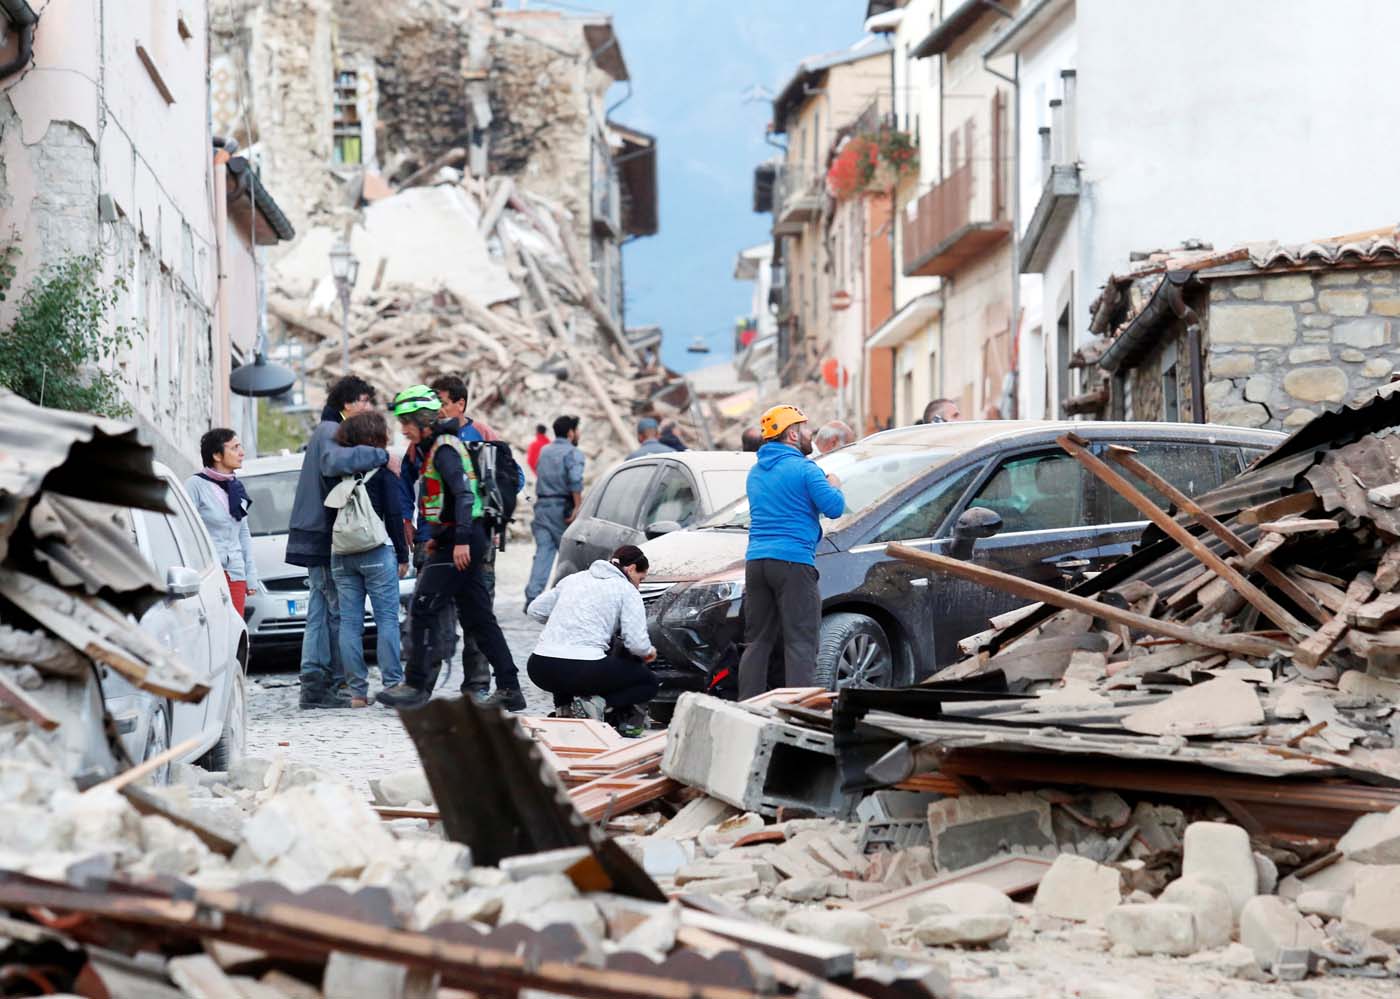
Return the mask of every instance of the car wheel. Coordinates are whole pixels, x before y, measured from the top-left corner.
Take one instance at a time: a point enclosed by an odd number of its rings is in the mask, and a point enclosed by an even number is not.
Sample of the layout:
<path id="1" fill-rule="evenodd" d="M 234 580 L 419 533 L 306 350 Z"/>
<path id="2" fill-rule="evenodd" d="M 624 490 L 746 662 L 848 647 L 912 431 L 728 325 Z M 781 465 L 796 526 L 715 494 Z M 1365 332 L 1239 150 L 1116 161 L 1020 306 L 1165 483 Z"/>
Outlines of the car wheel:
<path id="1" fill-rule="evenodd" d="M 895 665 L 889 641 L 882 627 L 874 620 L 866 615 L 848 612 L 837 612 L 822 619 L 814 683 L 833 690 L 843 687 L 887 687 L 893 684 Z"/>
<path id="2" fill-rule="evenodd" d="M 226 772 L 234 764 L 243 758 L 246 733 L 246 679 L 242 669 L 235 664 L 237 678 L 230 692 L 229 708 L 222 734 L 218 742 L 196 764 L 209 772 Z"/>
<path id="3" fill-rule="evenodd" d="M 167 751 L 170 747 L 171 731 L 170 707 L 167 702 L 160 704 L 152 715 L 148 728 L 140 762 L 145 762 Z M 149 782 L 155 785 L 165 785 L 169 783 L 171 764 L 167 761 L 150 775 Z"/>

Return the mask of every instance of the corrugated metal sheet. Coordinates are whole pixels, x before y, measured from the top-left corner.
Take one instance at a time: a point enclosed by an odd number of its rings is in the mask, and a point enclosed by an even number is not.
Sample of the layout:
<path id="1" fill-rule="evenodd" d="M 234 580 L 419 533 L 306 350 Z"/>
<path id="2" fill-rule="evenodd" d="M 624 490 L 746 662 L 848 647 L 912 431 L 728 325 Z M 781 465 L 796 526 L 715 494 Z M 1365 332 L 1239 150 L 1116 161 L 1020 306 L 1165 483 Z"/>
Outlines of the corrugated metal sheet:
<path id="1" fill-rule="evenodd" d="M 166 484 L 152 471 L 154 453 L 132 425 L 87 414 L 41 408 L 8 391 L 0 390 L 0 561 L 7 556 L 9 539 L 21 520 L 31 500 L 41 489 L 80 499 L 168 512 Z"/>
<path id="2" fill-rule="evenodd" d="M 1382 530 L 1392 535 L 1400 535 L 1400 510 L 1387 509 L 1370 503 L 1367 498 L 1368 490 L 1400 481 L 1400 438 L 1388 436 L 1381 438 L 1369 437 L 1340 449 L 1325 453 L 1320 462 L 1307 473 L 1308 482 L 1321 500 L 1325 511 L 1344 510 L 1352 516 L 1369 520 Z"/>
<path id="3" fill-rule="evenodd" d="M 54 582 L 65 588 L 81 587 L 88 595 L 100 595 L 138 617 L 165 593 L 165 584 L 136 548 L 132 537 L 129 515 L 115 507 L 45 493 L 34 502 L 29 513 L 27 533 L 34 539 L 33 557 L 47 569 Z"/>

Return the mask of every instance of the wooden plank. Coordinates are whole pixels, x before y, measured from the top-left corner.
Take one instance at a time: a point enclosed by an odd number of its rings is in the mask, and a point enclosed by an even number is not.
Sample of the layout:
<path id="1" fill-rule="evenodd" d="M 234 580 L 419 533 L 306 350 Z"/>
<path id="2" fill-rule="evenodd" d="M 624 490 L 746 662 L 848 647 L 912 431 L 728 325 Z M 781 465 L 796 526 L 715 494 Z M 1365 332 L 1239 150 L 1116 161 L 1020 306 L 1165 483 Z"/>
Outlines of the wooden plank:
<path id="1" fill-rule="evenodd" d="M 1276 533 L 1267 533 L 1262 536 L 1257 544 L 1245 554 L 1241 562 L 1241 567 L 1248 571 L 1254 571 L 1269 560 L 1272 556 L 1284 543 L 1286 539 L 1284 535 Z M 1304 591 L 1309 603 L 1316 604 Z"/>
<path id="2" fill-rule="evenodd" d="M 128 785 L 144 778 L 168 763 L 172 762 L 196 749 L 199 743 L 199 737 L 192 737 L 110 778 L 87 789 L 82 794 L 92 795 L 105 791 L 120 791 Z"/>
<path id="3" fill-rule="evenodd" d="M 1333 584 L 1311 577 L 1296 568 L 1290 571 L 1296 574 L 1299 586 L 1309 592 L 1323 607 L 1334 613 L 1340 610 L 1345 602 L 1345 592 Z"/>
<path id="4" fill-rule="evenodd" d="M 441 821 L 440 811 L 433 807 L 418 808 L 405 806 L 388 806 L 371 804 L 370 807 L 384 820 L 403 818 L 420 818 L 432 821 Z"/>
<path id="5" fill-rule="evenodd" d="M 22 717 L 46 731 L 51 731 L 59 727 L 60 721 L 51 715 L 22 688 L 5 674 L 0 672 L 0 703 L 12 709 Z"/>
<path id="6" fill-rule="evenodd" d="M 1335 519 L 1305 518 L 1300 517 L 1262 523 L 1259 526 L 1261 532 L 1288 535 L 1307 533 L 1328 533 L 1340 530 L 1340 525 Z"/>
<path id="7" fill-rule="evenodd" d="M 118 790 L 140 814 L 161 816 L 177 826 L 193 833 L 212 851 L 227 857 L 232 856 L 240 842 L 230 839 L 211 826 L 192 816 L 184 814 L 160 797 L 141 787 L 128 783 Z"/>
<path id="8" fill-rule="evenodd" d="M 1050 860 L 1038 857 L 1009 855 L 1000 856 L 957 870 L 944 873 L 932 879 L 878 896 L 847 907 L 868 913 L 883 923 L 897 923 L 904 920 L 910 907 L 931 891 L 953 884 L 979 884 L 1012 895 L 1037 887 L 1052 864 Z"/>
<path id="9" fill-rule="evenodd" d="M 1246 525 L 1256 525 L 1284 517 L 1310 512 L 1319 506 L 1319 501 L 1316 495 L 1311 492 L 1305 492 L 1287 496 L 1242 510 L 1235 518 L 1238 523 Z"/>
<path id="10" fill-rule="evenodd" d="M 1169 536 L 1225 581 L 1249 603 L 1296 640 L 1304 640 L 1312 634 L 1311 630 L 1188 531 L 1125 478 L 1088 450 L 1089 442 L 1069 432 L 1058 438 L 1057 443 L 1096 476 L 1142 513 Z"/>
<path id="11" fill-rule="evenodd" d="M 1245 635 L 1225 634 L 1198 630 L 1173 622 L 1150 618 L 1072 593 L 1061 591 L 1008 574 L 984 568 L 971 563 L 921 551 L 899 543 L 889 543 L 884 552 L 893 558 L 997 589 L 1030 600 L 1038 600 L 1065 609 L 1081 611 L 1111 622 L 1125 624 L 1134 629 L 1223 651 L 1253 656 L 1268 656 L 1283 649 L 1277 641 Z"/>
<path id="12" fill-rule="evenodd" d="M 1201 566 L 1201 571 L 1167 598 L 1165 602 L 1167 607 L 1174 610 L 1184 606 L 1196 597 L 1197 593 L 1212 582 L 1216 578 L 1214 574 Z"/>
<path id="13" fill-rule="evenodd" d="M 489 237 L 495 229 L 506 207 L 508 202 L 515 192 L 513 179 L 508 176 L 497 178 L 497 184 L 495 190 L 483 211 L 479 225 L 479 233 L 484 238 Z"/>
<path id="14" fill-rule="evenodd" d="M 1282 536 L 1276 543 L 1268 540 L 1272 535 L 1266 535 L 1254 550 L 1235 532 L 1202 508 L 1194 500 L 1140 461 L 1133 450 L 1119 445 L 1111 445 L 1107 450 L 1108 457 L 1135 475 L 1150 487 L 1156 489 L 1180 510 L 1190 516 L 1244 558 L 1242 565 L 1246 571 L 1259 571 L 1286 596 L 1297 604 L 1317 622 L 1325 621 L 1326 615 L 1313 599 L 1281 571 L 1268 563 L 1268 555 L 1282 543 Z"/>
<path id="15" fill-rule="evenodd" d="M 1332 618 L 1308 640 L 1299 645 L 1294 657 L 1296 661 L 1310 667 L 1316 667 L 1336 644 L 1349 627 L 1349 619 L 1370 597 L 1374 590 L 1374 580 L 1370 573 L 1360 572 L 1348 588 L 1344 604 Z"/>
<path id="16" fill-rule="evenodd" d="M 1386 593 L 1372 600 L 1358 608 L 1351 614 L 1350 623 L 1363 628 L 1374 630 L 1400 617 L 1400 593 Z"/>

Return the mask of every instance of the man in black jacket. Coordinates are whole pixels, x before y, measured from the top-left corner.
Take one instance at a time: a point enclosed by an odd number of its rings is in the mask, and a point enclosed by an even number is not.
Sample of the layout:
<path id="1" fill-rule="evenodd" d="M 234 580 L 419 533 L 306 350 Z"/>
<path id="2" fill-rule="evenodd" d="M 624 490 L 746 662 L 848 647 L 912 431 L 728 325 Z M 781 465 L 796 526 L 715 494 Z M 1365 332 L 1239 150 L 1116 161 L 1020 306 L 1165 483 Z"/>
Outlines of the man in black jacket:
<path id="1" fill-rule="evenodd" d="M 482 505 L 469 458 L 459 437 L 460 421 L 449 418 L 432 424 L 428 446 L 422 449 L 428 456 L 418 483 L 419 517 L 433 526 L 428 557 L 420 573 L 411 608 L 411 650 L 403 684 L 381 691 L 376 700 L 391 707 L 414 707 L 427 701 L 436 683 L 436 668 L 429 665 L 431 623 L 448 600 L 456 604 L 459 619 L 490 663 L 497 680 L 497 691 L 483 702 L 514 711 L 524 710 L 526 704 L 511 653 L 494 615 L 491 596 L 481 570 L 492 539 L 479 519 Z"/>
<path id="2" fill-rule="evenodd" d="M 293 503 L 285 562 L 308 568 L 309 596 L 300 667 L 300 708 L 349 708 L 352 699 L 337 689 L 341 680 L 337 638 L 339 627 L 339 600 L 330 568 L 332 521 L 323 502 L 342 476 L 377 468 L 388 463 L 388 451 L 370 446 L 343 447 L 334 440 L 343 419 L 372 410 L 376 391 L 360 377 L 346 376 L 332 385 L 320 421 L 307 443 Z"/>

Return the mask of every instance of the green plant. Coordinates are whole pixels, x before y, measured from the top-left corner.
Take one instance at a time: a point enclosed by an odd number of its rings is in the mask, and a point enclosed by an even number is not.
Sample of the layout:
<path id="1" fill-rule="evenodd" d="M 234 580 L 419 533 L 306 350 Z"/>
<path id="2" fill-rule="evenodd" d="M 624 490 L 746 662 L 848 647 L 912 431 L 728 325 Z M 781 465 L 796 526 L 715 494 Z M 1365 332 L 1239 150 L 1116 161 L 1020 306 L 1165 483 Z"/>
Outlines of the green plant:
<path id="1" fill-rule="evenodd" d="M 14 259 L 22 254 L 18 246 L 11 237 L 11 241 L 0 247 L 0 302 L 5 301 L 16 273 Z"/>
<path id="2" fill-rule="evenodd" d="M 91 256 L 70 256 L 47 268 L 28 286 L 11 327 L 0 334 L 0 384 L 32 402 L 50 407 L 117 417 L 129 415 L 118 377 L 102 365 L 115 358 L 132 343 L 132 330 L 125 325 L 108 323 L 125 283 L 119 278 L 108 287 L 102 283 L 98 258 Z"/>
<path id="3" fill-rule="evenodd" d="M 312 428 L 308 418 L 288 411 L 281 407 L 274 405 L 266 398 L 258 398 L 257 403 L 257 450 L 260 455 L 273 455 L 285 450 L 295 453 L 305 444 Z"/>

